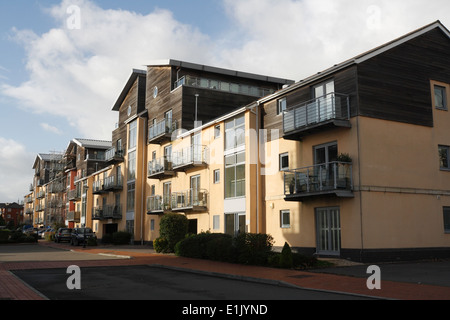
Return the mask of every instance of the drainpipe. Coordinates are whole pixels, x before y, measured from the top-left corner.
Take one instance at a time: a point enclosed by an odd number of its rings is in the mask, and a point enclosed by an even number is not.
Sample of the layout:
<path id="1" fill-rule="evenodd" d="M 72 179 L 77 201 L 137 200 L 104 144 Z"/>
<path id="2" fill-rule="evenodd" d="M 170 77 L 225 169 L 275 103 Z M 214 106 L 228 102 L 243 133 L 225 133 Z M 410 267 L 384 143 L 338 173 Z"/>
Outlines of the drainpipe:
<path id="1" fill-rule="evenodd" d="M 142 155 L 142 166 L 143 174 L 141 190 L 141 229 L 140 236 L 141 244 L 143 247 L 144 243 L 143 237 L 144 221 L 144 207 L 146 203 L 146 201 L 144 201 L 144 195 L 146 171 L 145 154 L 147 152 L 147 148 L 145 146 L 147 145 L 146 140 L 146 135 L 147 119 L 144 117 L 140 116 L 138 117 L 144 120 L 144 127 L 142 131 L 143 138 L 142 141 L 144 148 L 143 146 Z"/>

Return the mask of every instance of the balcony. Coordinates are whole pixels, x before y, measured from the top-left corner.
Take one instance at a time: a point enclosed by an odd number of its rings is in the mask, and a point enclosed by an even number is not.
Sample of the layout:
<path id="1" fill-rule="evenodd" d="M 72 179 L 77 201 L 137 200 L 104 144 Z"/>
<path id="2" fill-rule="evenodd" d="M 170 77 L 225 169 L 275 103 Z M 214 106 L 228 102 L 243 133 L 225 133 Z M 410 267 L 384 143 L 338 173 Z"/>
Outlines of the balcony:
<path id="1" fill-rule="evenodd" d="M 205 190 L 195 191 L 192 189 L 187 190 L 179 192 L 173 192 L 171 196 L 171 207 L 172 211 L 207 211 L 207 193 Z"/>
<path id="2" fill-rule="evenodd" d="M 172 154 L 173 168 L 174 171 L 185 171 L 195 167 L 206 167 L 208 163 L 209 159 L 209 155 L 208 154 L 209 150 L 207 147 L 198 145 L 191 145 L 191 146 L 183 149 Z"/>
<path id="3" fill-rule="evenodd" d="M 68 191 L 68 195 L 67 196 L 69 201 L 73 201 L 80 200 L 81 198 L 81 190 L 78 188 L 76 188 L 76 189 Z"/>
<path id="4" fill-rule="evenodd" d="M 76 211 L 69 211 L 67 214 L 67 220 L 68 222 L 72 222 L 79 223 L 81 220 L 81 213 Z"/>
<path id="5" fill-rule="evenodd" d="M 352 163 L 336 162 L 327 163 L 284 172 L 284 192 L 286 201 L 305 201 L 311 199 L 322 197 L 327 197 L 350 198 L 354 197 L 353 192 L 352 167 Z"/>
<path id="6" fill-rule="evenodd" d="M 197 77 L 186 75 L 179 79 L 174 83 L 174 89 L 184 85 L 185 86 L 195 87 L 219 91 L 236 94 L 248 95 L 256 97 L 261 97 L 269 95 L 274 93 L 274 90 L 269 88 L 265 88 L 229 82 L 210 79 L 201 77 Z"/>
<path id="7" fill-rule="evenodd" d="M 108 177 L 104 180 L 104 184 L 103 187 L 105 191 L 110 192 L 120 191 L 123 190 L 123 182 L 122 175 L 114 175 L 109 177 Z"/>
<path id="8" fill-rule="evenodd" d="M 149 144 L 161 144 L 166 141 L 170 141 L 171 140 L 171 136 L 174 131 L 177 130 L 177 121 L 173 122 L 166 119 L 164 120 L 159 122 L 149 127 Z"/>
<path id="9" fill-rule="evenodd" d="M 108 150 L 107 150 L 105 154 L 105 160 L 109 165 L 116 164 L 124 162 L 124 151 L 122 150 L 117 150 L 116 148 L 112 148 Z"/>
<path id="10" fill-rule="evenodd" d="M 41 190 L 41 191 L 38 192 L 36 196 L 36 199 L 41 199 L 45 198 L 46 194 L 46 192 Z"/>
<path id="11" fill-rule="evenodd" d="M 152 215 L 158 215 L 171 210 L 171 197 L 169 196 L 151 196 L 147 198 L 147 214 Z"/>
<path id="12" fill-rule="evenodd" d="M 173 172 L 173 167 L 172 162 L 168 156 L 153 160 L 148 163 L 148 178 L 151 179 L 161 179 L 169 177 L 173 177 L 175 174 L 174 170 Z"/>
<path id="13" fill-rule="evenodd" d="M 121 206 L 119 205 L 107 205 L 103 207 L 97 207 L 92 209 L 92 220 L 99 220 L 99 221 L 111 219 L 120 220 L 122 219 L 122 213 Z"/>
<path id="14" fill-rule="evenodd" d="M 104 180 L 98 180 L 93 182 L 92 191 L 92 192 L 94 195 L 98 195 L 102 194 L 107 193 L 107 192 L 104 187 Z"/>
<path id="15" fill-rule="evenodd" d="M 284 139 L 291 140 L 300 140 L 305 136 L 313 133 L 332 128 L 341 127 L 351 128 L 350 119 L 350 104 L 349 96 L 336 93 L 332 93 L 316 99 L 288 108 L 283 114 L 283 121 Z"/>

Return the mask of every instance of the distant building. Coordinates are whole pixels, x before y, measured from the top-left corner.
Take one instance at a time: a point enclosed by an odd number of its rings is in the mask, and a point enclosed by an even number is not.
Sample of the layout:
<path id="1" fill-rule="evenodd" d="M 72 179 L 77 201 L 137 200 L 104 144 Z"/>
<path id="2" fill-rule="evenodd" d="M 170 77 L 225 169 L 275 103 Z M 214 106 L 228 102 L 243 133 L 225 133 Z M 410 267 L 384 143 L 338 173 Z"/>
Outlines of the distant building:
<path id="1" fill-rule="evenodd" d="M 15 226 L 23 222 L 23 215 L 24 209 L 23 205 L 21 205 L 17 203 L 0 203 L 0 216 L 4 219 L 6 224 L 13 222 Z"/>

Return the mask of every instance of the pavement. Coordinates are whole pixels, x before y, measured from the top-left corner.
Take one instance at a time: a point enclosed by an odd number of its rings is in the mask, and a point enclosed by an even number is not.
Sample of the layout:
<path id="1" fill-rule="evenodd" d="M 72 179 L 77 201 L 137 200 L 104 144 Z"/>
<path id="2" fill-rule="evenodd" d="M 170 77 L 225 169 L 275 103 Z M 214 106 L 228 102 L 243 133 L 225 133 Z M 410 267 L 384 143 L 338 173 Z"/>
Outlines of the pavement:
<path id="1" fill-rule="evenodd" d="M 286 285 L 306 289 L 328 292 L 352 294 L 364 297 L 373 297 L 391 300 L 450 300 L 450 261 L 425 261 L 405 263 L 385 264 L 380 264 L 381 276 L 381 288 L 369 290 L 367 285 L 368 279 L 371 275 L 367 273 L 368 266 L 343 260 L 334 260 L 335 267 L 317 270 L 301 270 L 283 269 L 243 265 L 179 257 L 172 254 L 158 254 L 151 248 L 147 246 L 121 246 L 75 247 L 65 244 L 40 241 L 31 251 L 16 256 L 5 249 L 10 247 L 0 247 L 0 300 L 45 300 L 45 298 L 13 274 L 14 270 L 67 268 L 71 265 L 75 264 L 81 268 L 86 267 L 92 267 L 153 265 L 172 269 L 211 275 L 221 277 L 280 285 Z M 48 253 L 50 248 L 60 250 L 57 255 Z M 20 251 L 20 245 L 13 249 Z"/>

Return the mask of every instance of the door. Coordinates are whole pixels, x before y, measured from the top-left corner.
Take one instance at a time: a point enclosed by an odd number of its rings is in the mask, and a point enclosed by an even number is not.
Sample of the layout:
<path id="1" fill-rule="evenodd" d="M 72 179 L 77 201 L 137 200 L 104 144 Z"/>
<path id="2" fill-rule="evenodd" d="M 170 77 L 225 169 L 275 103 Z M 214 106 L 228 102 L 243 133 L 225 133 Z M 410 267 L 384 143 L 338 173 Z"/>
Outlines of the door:
<path id="1" fill-rule="evenodd" d="M 334 80 L 331 80 L 314 87 L 314 97 L 316 100 L 317 106 L 317 110 L 318 122 L 326 121 L 335 117 L 334 110 Z"/>
<path id="2" fill-rule="evenodd" d="M 191 204 L 194 206 L 199 206 L 199 202 L 200 182 L 200 175 L 195 176 L 191 177 L 190 185 L 190 189 L 191 195 L 190 194 L 191 200 Z"/>
<path id="3" fill-rule="evenodd" d="M 334 176 L 335 178 L 334 170 L 338 170 L 333 163 L 333 162 L 337 161 L 338 155 L 338 148 L 337 143 L 334 142 L 314 147 L 314 164 L 315 168 L 314 177 L 315 177 L 313 185 L 317 190 L 322 190 L 328 188 L 334 187 Z"/>
<path id="4" fill-rule="evenodd" d="M 225 233 L 226 233 L 232 236 L 236 236 L 240 234 L 245 233 L 246 221 L 246 214 L 244 213 L 238 213 L 234 214 L 226 214 L 225 217 Z"/>
<path id="5" fill-rule="evenodd" d="M 316 220 L 317 254 L 322 255 L 331 255 L 336 256 L 340 255 L 341 243 L 340 213 L 339 208 L 316 208 Z"/>
<path id="6" fill-rule="evenodd" d="M 191 139 L 191 149 L 192 155 L 191 155 L 193 163 L 201 163 L 202 161 L 202 154 L 201 137 L 201 133 L 197 133 L 193 135 Z"/>

